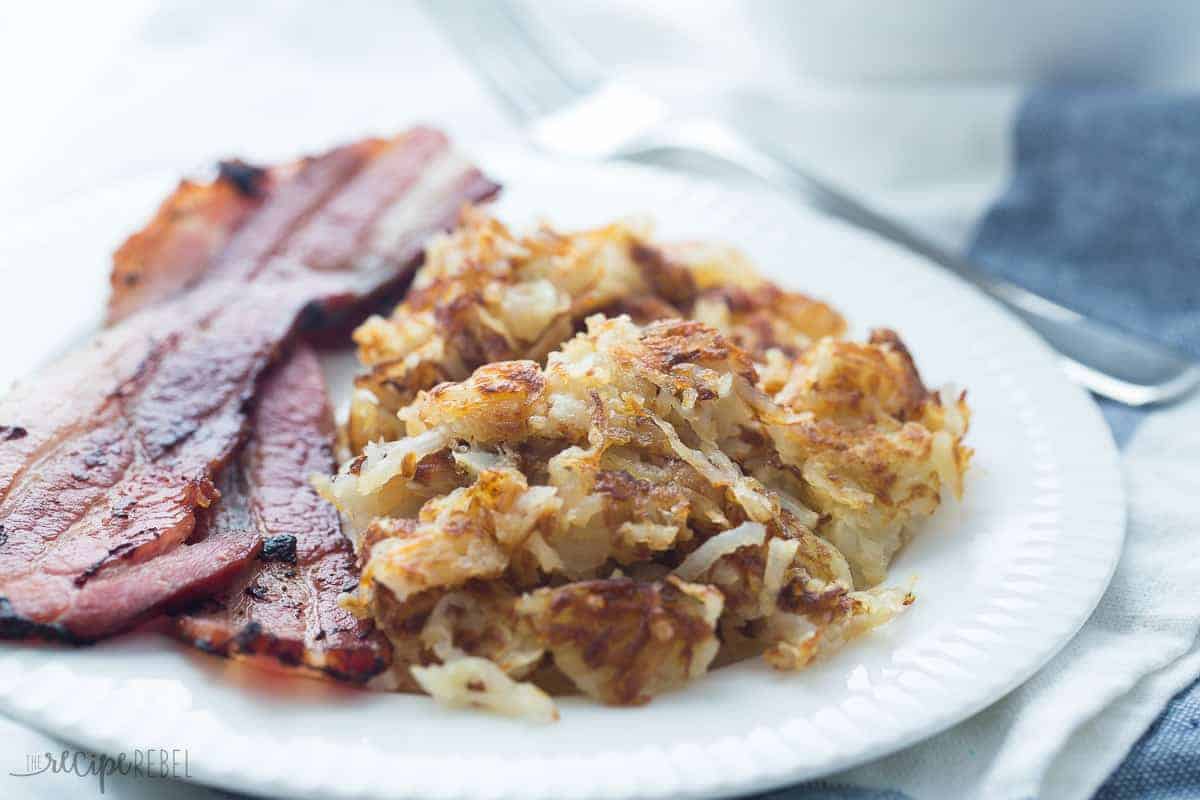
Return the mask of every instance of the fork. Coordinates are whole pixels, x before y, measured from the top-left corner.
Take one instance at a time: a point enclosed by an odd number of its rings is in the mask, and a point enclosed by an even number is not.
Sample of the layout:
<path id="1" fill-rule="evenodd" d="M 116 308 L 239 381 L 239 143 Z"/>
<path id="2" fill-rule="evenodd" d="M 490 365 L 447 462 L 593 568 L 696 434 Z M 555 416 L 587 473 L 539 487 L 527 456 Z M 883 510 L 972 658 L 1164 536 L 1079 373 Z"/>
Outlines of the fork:
<path id="1" fill-rule="evenodd" d="M 553 29 L 539 16 L 505 0 L 423 0 L 425 10 L 488 85 L 507 105 L 536 147 L 555 155 L 593 160 L 649 160 L 671 154 L 686 154 L 723 162 L 806 201 L 815 208 L 899 244 L 972 283 L 1025 321 L 1056 351 L 1069 377 L 1101 396 L 1133 407 L 1177 400 L 1200 384 L 1200 367 L 1188 357 L 1085 316 L 1009 282 L 991 276 L 961 256 L 925 238 L 901 222 L 880 213 L 847 192 L 819 178 L 772 145 L 723 120 L 710 117 L 673 115 L 665 102 L 633 85 L 603 79 L 601 67 L 564 33 Z"/>

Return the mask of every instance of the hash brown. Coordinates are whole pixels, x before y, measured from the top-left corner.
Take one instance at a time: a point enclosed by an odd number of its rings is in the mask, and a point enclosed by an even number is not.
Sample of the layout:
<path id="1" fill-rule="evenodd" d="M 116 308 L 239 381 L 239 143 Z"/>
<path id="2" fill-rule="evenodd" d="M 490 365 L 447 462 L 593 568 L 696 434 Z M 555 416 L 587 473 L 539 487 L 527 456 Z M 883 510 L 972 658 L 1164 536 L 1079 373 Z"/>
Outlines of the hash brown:
<path id="1" fill-rule="evenodd" d="M 542 687 L 569 685 L 605 703 L 634 704 L 703 674 L 714 660 L 759 653 L 776 669 L 799 669 L 903 610 L 914 599 L 908 591 L 882 585 L 889 562 L 920 522 L 936 510 L 944 490 L 959 494 L 972 451 L 962 443 L 970 420 L 964 392 L 928 390 L 898 334 L 880 328 L 865 343 L 844 340 L 845 320 L 826 304 L 759 279 L 742 255 L 721 245 L 655 245 L 644 225 L 622 222 L 575 234 L 544 228 L 518 238 L 497 220 L 470 209 L 460 229 L 434 241 L 409 297 L 387 318 L 373 317 L 354 334 L 366 372 L 359 378 L 347 429 L 352 456 L 322 488 L 357 532 L 362 581 L 343 603 L 360 616 L 373 618 L 394 642 L 393 687 L 426 690 L 445 702 L 551 718 L 552 701 Z"/>

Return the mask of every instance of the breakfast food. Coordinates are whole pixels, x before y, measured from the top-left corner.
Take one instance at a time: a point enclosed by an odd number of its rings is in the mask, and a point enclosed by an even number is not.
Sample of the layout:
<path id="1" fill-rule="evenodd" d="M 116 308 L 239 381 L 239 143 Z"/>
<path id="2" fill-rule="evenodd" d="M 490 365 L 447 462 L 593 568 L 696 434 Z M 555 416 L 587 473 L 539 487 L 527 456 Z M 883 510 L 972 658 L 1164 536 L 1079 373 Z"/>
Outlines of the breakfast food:
<path id="1" fill-rule="evenodd" d="M 307 476 L 329 470 L 333 463 L 334 423 L 319 362 L 313 350 L 301 345 L 266 378 L 250 420 L 250 435 L 236 459 L 222 471 L 217 486 L 221 498 L 201 514 L 190 550 L 199 542 L 242 541 L 257 554 L 223 590 L 172 619 L 175 635 L 205 651 L 235 658 L 250 658 L 362 684 L 386 667 L 390 656 L 387 643 L 366 620 L 357 620 L 339 605 L 338 598 L 347 584 L 358 580 L 352 545 L 343 534 L 336 510 L 317 496 Z"/>
<path id="2" fill-rule="evenodd" d="M 343 602 L 393 641 L 392 686 L 423 689 L 446 702 L 544 718 L 554 716 L 546 687 L 571 686 L 605 703 L 635 704 L 703 674 L 722 651 L 731 659 L 760 652 L 777 669 L 798 669 L 899 613 L 913 598 L 906 590 L 882 585 L 887 565 L 917 524 L 936 509 L 944 488 L 958 494 L 971 452 L 962 443 L 969 415 L 962 393 L 927 391 L 897 334 L 879 329 L 864 344 L 842 340 L 845 323 L 829 306 L 764 282 L 735 251 L 713 246 L 658 247 L 638 228 L 620 224 L 569 235 L 544 228 L 523 239 L 476 211 L 464 227 L 433 242 L 409 298 L 388 318 L 370 318 L 354 335 L 368 371 L 358 380 L 347 434 L 353 454 L 320 489 L 346 515 L 362 565 L 360 584 Z"/>
<path id="3" fill-rule="evenodd" d="M 905 610 L 914 596 L 885 582 L 890 561 L 947 492 L 960 495 L 969 457 L 965 393 L 927 390 L 901 337 L 886 328 L 851 342 L 842 316 L 826 303 L 762 280 L 738 250 L 706 243 L 657 244 L 645 222 L 627 221 L 567 234 L 545 226 L 521 237 L 475 205 L 498 190 L 433 130 L 418 129 L 270 169 L 225 161 L 213 183 L 184 183 L 115 255 L 107 328 L 93 341 L 0 400 L 0 637 L 92 642 L 158 617 L 178 639 L 214 654 L 376 688 L 426 692 L 444 703 L 548 720 L 558 716 L 553 694 L 578 691 L 609 705 L 637 705 L 734 660 L 760 655 L 777 670 L 799 670 Z M 361 364 L 345 428 L 335 431 L 317 358 L 297 334 L 340 331 L 407 278 L 424 256 L 411 290 L 390 315 L 369 317 L 353 334 Z"/>
<path id="4" fill-rule="evenodd" d="M 84 346 L 17 388 L 0 402 L 0 626 L 0 638 L 48 638 L 86 642 L 116 633 L 183 600 L 217 593 L 254 558 L 256 548 L 225 536 L 193 541 L 197 516 L 218 499 L 218 473 L 236 454 L 259 383 L 299 327 L 337 323 L 369 297 L 408 276 L 428 235 L 454 223 L 461 204 L 490 196 L 498 188 L 456 153 L 440 132 L 417 129 L 390 139 L 366 140 L 274 170 L 227 169 L 212 187 L 184 184 L 150 226 L 119 253 L 110 315 L 117 322 Z M 219 212 L 230 201 L 238 206 L 234 213 Z"/>
<path id="5" fill-rule="evenodd" d="M 846 327 L 843 318 L 827 305 L 797 292 L 788 292 L 756 277 L 753 267 L 737 251 L 726 247 L 688 243 L 664 249 L 648 245 L 642 225 L 619 222 L 566 237 L 546 227 L 519 238 L 494 218 L 477 209 L 466 213 L 458 230 L 430 242 L 425 263 L 406 298 L 387 319 L 372 316 L 354 334 L 361 362 L 370 369 L 358 379 L 348 425 L 351 448 L 357 452 L 369 441 L 395 438 L 401 431 L 394 413 L 415 398 L 416 393 L 441 381 L 466 379 L 474 369 L 489 362 L 516 359 L 542 360 L 594 313 L 629 314 L 637 323 L 685 315 L 715 326 L 741 347 L 762 358 L 771 350 L 789 358 L 820 337 L 841 335 Z"/>

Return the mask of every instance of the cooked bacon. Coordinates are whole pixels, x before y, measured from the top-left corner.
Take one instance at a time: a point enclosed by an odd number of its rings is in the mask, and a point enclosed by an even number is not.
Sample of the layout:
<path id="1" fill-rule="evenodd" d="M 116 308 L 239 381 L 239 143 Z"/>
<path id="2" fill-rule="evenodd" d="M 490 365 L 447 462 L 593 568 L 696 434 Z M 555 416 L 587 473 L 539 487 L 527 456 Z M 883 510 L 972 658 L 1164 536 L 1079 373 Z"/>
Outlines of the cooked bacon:
<path id="1" fill-rule="evenodd" d="M 145 228 L 131 236 L 114 254 L 107 322 L 112 325 L 135 311 L 170 297 L 199 279 L 220 254 L 232 233 L 259 208 L 280 182 L 278 174 L 282 169 L 270 172 L 236 162 L 224 162 L 217 180 L 210 183 L 182 182 L 174 193 L 163 202 L 154 218 Z"/>
<path id="2" fill-rule="evenodd" d="M 200 547 L 258 554 L 227 589 L 194 611 L 175 619 L 176 635 L 201 649 L 229 657 L 262 657 L 360 683 L 385 668 L 390 649 L 367 621 L 360 621 L 337 605 L 337 596 L 358 578 L 353 549 L 341 531 L 339 513 L 316 494 L 306 479 L 312 474 L 327 474 L 335 468 L 332 446 L 334 427 L 319 364 L 311 350 L 302 347 L 264 381 L 257 407 L 251 419 L 251 433 L 237 460 L 220 473 L 221 500 L 209 509 L 200 527 L 201 540 L 178 550 Z"/>
<path id="3" fill-rule="evenodd" d="M 429 234 L 452 223 L 463 204 L 490 196 L 498 188 L 452 151 L 444 135 L 422 128 L 397 137 L 347 146 L 281 171 L 268 198 L 229 235 L 211 267 L 185 270 L 192 280 L 203 272 L 199 286 L 131 315 L 0 401 L 0 429 L 21 432 L 0 440 L 0 637 L 38 636 L 79 641 L 93 640 L 127 628 L 149 613 L 175 602 L 245 555 L 230 554 L 190 582 L 178 580 L 156 565 L 188 561 L 192 548 L 178 552 L 194 531 L 197 514 L 219 497 L 214 480 L 242 441 L 258 382 L 296 326 L 345 314 L 368 296 L 406 278 Z M 146 244 L 147 273 L 163 274 L 167 264 Z M 136 567 L 149 564 L 145 581 L 116 580 Z M 163 277 L 139 302 L 146 302 L 176 283 Z"/>

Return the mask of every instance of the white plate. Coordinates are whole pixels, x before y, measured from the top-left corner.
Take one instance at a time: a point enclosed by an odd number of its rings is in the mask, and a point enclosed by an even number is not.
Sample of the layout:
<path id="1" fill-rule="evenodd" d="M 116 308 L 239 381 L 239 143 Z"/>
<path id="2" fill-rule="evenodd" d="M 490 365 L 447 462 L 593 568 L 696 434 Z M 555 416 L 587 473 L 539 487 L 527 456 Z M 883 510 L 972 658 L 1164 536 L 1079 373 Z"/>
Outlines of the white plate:
<path id="1" fill-rule="evenodd" d="M 545 215 L 561 225 L 582 226 L 641 211 L 657 217 L 661 236 L 731 240 L 743 247 L 777 281 L 831 300 L 852 319 L 856 336 L 878 323 L 895 327 L 913 349 L 927 382 L 966 385 L 974 414 L 969 444 L 977 449 L 963 504 L 947 504 L 891 568 L 894 583 L 916 578 L 917 604 L 899 620 L 801 674 L 778 674 L 753 661 L 722 669 L 641 709 L 606 708 L 573 698 L 561 702 L 562 720 L 548 727 L 437 707 L 426 697 L 359 693 L 301 680 L 281 682 L 145 634 L 77 650 L 7 644 L 0 649 L 0 710 L 78 744 L 115 753 L 137 747 L 188 748 L 190 773 L 197 781 L 247 792 L 310 797 L 698 797 L 763 790 L 829 773 L 911 745 L 980 710 L 1029 677 L 1075 633 L 1101 597 L 1120 551 L 1125 513 L 1115 453 L 1107 428 L 1087 394 L 1065 381 L 1046 346 L 997 306 L 960 281 L 881 241 L 802 211 L 780 198 L 739 192 L 642 169 L 564 164 L 512 154 L 496 154 L 481 161 L 507 184 L 499 209 L 505 219 L 527 224 Z M 126 226 L 146 210 L 143 197 L 127 204 Z M 78 280 L 100 282 L 101 271 Z"/>

